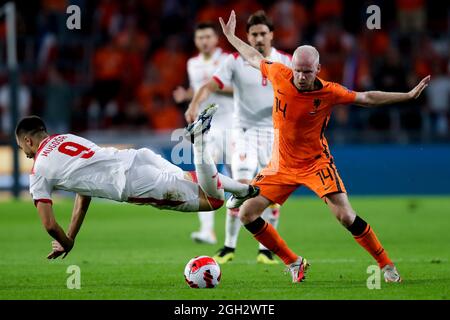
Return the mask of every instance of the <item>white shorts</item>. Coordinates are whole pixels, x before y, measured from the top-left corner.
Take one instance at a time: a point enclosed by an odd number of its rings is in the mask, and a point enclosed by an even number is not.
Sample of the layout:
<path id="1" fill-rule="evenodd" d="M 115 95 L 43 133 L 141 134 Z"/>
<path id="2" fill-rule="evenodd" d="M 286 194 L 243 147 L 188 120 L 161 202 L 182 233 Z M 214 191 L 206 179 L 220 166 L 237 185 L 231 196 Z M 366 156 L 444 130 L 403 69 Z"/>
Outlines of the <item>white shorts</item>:
<path id="1" fill-rule="evenodd" d="M 160 209 L 167 209 L 191 212 L 198 211 L 199 207 L 199 189 L 198 184 L 185 179 L 183 170 L 149 149 L 139 149 L 132 165 L 127 173 L 127 202 L 144 205 L 151 205 Z"/>
<path id="2" fill-rule="evenodd" d="M 244 179 L 247 180 L 252 180 L 260 170 L 267 166 L 271 158 L 272 152 L 272 148 L 274 137 L 274 129 L 271 127 L 263 127 L 261 128 L 251 128 L 246 130 L 241 128 L 237 128 L 233 130 L 233 146 L 231 167 L 233 179 L 238 180 Z"/>

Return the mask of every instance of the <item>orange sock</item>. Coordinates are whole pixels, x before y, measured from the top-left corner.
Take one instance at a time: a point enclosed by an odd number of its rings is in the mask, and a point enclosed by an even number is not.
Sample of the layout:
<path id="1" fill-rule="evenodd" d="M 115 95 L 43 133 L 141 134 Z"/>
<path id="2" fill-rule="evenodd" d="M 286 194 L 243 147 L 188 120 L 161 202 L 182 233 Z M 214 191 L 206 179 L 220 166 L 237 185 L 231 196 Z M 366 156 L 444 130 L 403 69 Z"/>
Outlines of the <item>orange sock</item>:
<path id="1" fill-rule="evenodd" d="M 287 265 L 288 265 L 296 261 L 298 257 L 292 250 L 290 250 L 285 241 L 281 238 L 279 234 L 273 226 L 265 221 L 261 218 L 257 218 L 256 220 L 244 226 L 253 233 L 253 237 L 275 254 Z"/>
<path id="2" fill-rule="evenodd" d="M 356 236 L 354 234 L 354 239 L 365 249 L 374 257 L 378 264 L 381 269 L 388 264 L 392 264 L 392 263 L 383 247 L 375 234 L 369 224 L 367 224 L 366 228 L 360 235 Z"/>

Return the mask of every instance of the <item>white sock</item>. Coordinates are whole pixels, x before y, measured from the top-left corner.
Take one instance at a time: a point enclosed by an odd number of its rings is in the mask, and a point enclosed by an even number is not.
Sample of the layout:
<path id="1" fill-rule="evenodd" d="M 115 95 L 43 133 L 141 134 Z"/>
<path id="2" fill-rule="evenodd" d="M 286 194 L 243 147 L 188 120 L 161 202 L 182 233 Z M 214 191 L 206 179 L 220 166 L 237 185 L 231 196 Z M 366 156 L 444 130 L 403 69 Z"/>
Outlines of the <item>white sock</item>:
<path id="1" fill-rule="evenodd" d="M 269 223 L 277 230 L 279 218 L 279 205 L 273 205 L 275 206 L 270 206 L 268 207 L 263 211 L 262 218 Z M 265 246 L 260 243 L 259 244 L 259 250 L 268 250 Z"/>
<path id="2" fill-rule="evenodd" d="M 239 197 L 242 197 L 247 195 L 249 191 L 249 188 L 248 184 L 244 184 L 237 181 L 227 176 L 223 175 L 219 173 L 219 177 L 222 184 L 226 192 L 229 192 Z"/>
<path id="3" fill-rule="evenodd" d="M 204 141 L 203 136 L 196 138 L 193 145 L 194 155 L 194 162 L 198 183 L 202 189 L 207 195 L 216 199 L 224 200 L 224 191 L 219 180 L 219 175 L 215 164 L 207 150 Z"/>
<path id="4" fill-rule="evenodd" d="M 237 241 L 239 233 L 241 226 L 241 222 L 239 218 L 239 209 L 227 209 L 226 219 L 226 223 L 225 232 L 226 232 L 225 239 L 225 246 L 232 248 L 236 248 L 237 244 Z"/>
<path id="5" fill-rule="evenodd" d="M 200 232 L 203 233 L 214 233 L 214 219 L 215 211 L 208 211 L 206 212 L 198 212 L 198 215 L 200 223 Z"/>
<path id="6" fill-rule="evenodd" d="M 267 221 L 276 229 L 277 229 L 279 223 L 280 209 L 280 205 L 276 204 L 272 205 L 271 205 L 268 207 L 271 211 L 271 215 L 268 215 L 268 218 L 269 217 Z"/>

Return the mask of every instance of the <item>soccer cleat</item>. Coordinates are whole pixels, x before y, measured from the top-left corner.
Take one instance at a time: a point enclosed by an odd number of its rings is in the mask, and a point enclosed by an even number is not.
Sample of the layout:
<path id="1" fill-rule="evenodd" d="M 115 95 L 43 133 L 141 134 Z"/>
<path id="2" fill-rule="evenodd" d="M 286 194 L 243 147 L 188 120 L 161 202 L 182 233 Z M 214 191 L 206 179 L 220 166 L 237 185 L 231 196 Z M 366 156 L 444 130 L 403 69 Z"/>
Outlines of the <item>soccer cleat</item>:
<path id="1" fill-rule="evenodd" d="M 233 209 L 238 208 L 247 200 L 254 197 L 258 196 L 260 192 L 260 188 L 257 186 L 249 185 L 249 191 L 247 195 L 242 197 L 240 197 L 233 195 L 228 199 L 226 203 L 226 207 L 229 209 Z"/>
<path id="2" fill-rule="evenodd" d="M 194 139 L 208 132 L 211 126 L 212 117 L 219 107 L 214 103 L 209 105 L 201 112 L 197 118 L 197 120 L 190 124 L 185 128 L 185 132 L 184 134 L 186 139 L 188 139 L 192 144 L 194 141 Z"/>
<path id="3" fill-rule="evenodd" d="M 218 250 L 216 254 L 216 255 L 213 256 L 213 259 L 217 261 L 220 264 L 224 264 L 229 262 L 233 260 L 234 258 L 234 248 L 230 248 L 225 246 L 224 247 Z"/>
<path id="4" fill-rule="evenodd" d="M 395 266 L 394 265 L 390 265 L 388 264 L 382 268 L 384 275 L 385 282 L 402 282 L 402 280 Z"/>
<path id="5" fill-rule="evenodd" d="M 256 261 L 257 259 L 257 263 L 266 264 L 270 265 L 279 264 L 279 261 L 274 258 L 272 252 L 269 250 L 260 250 L 258 255 L 257 256 Z"/>
<path id="6" fill-rule="evenodd" d="M 192 232 L 191 235 L 191 239 L 198 243 L 211 244 L 215 244 L 217 243 L 216 236 L 213 234 L 215 233 L 205 232 Z"/>
<path id="7" fill-rule="evenodd" d="M 296 262 L 293 263 L 288 266 L 287 271 L 291 273 L 293 283 L 301 282 L 305 280 L 305 274 L 310 265 L 305 258 L 303 258 L 299 256 Z"/>

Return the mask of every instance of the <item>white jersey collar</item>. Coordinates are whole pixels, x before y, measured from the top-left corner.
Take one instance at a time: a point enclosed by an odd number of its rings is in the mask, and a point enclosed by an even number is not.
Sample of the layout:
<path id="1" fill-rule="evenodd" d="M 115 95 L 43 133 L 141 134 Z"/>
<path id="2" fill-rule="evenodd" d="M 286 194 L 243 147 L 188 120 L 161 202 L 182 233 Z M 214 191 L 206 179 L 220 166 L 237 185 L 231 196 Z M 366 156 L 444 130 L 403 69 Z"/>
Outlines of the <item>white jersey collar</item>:
<path id="1" fill-rule="evenodd" d="M 218 47 L 217 47 L 211 56 L 208 60 L 206 60 L 204 55 L 200 53 L 201 60 L 204 62 L 207 62 L 215 60 L 222 54 L 222 49 Z"/>

